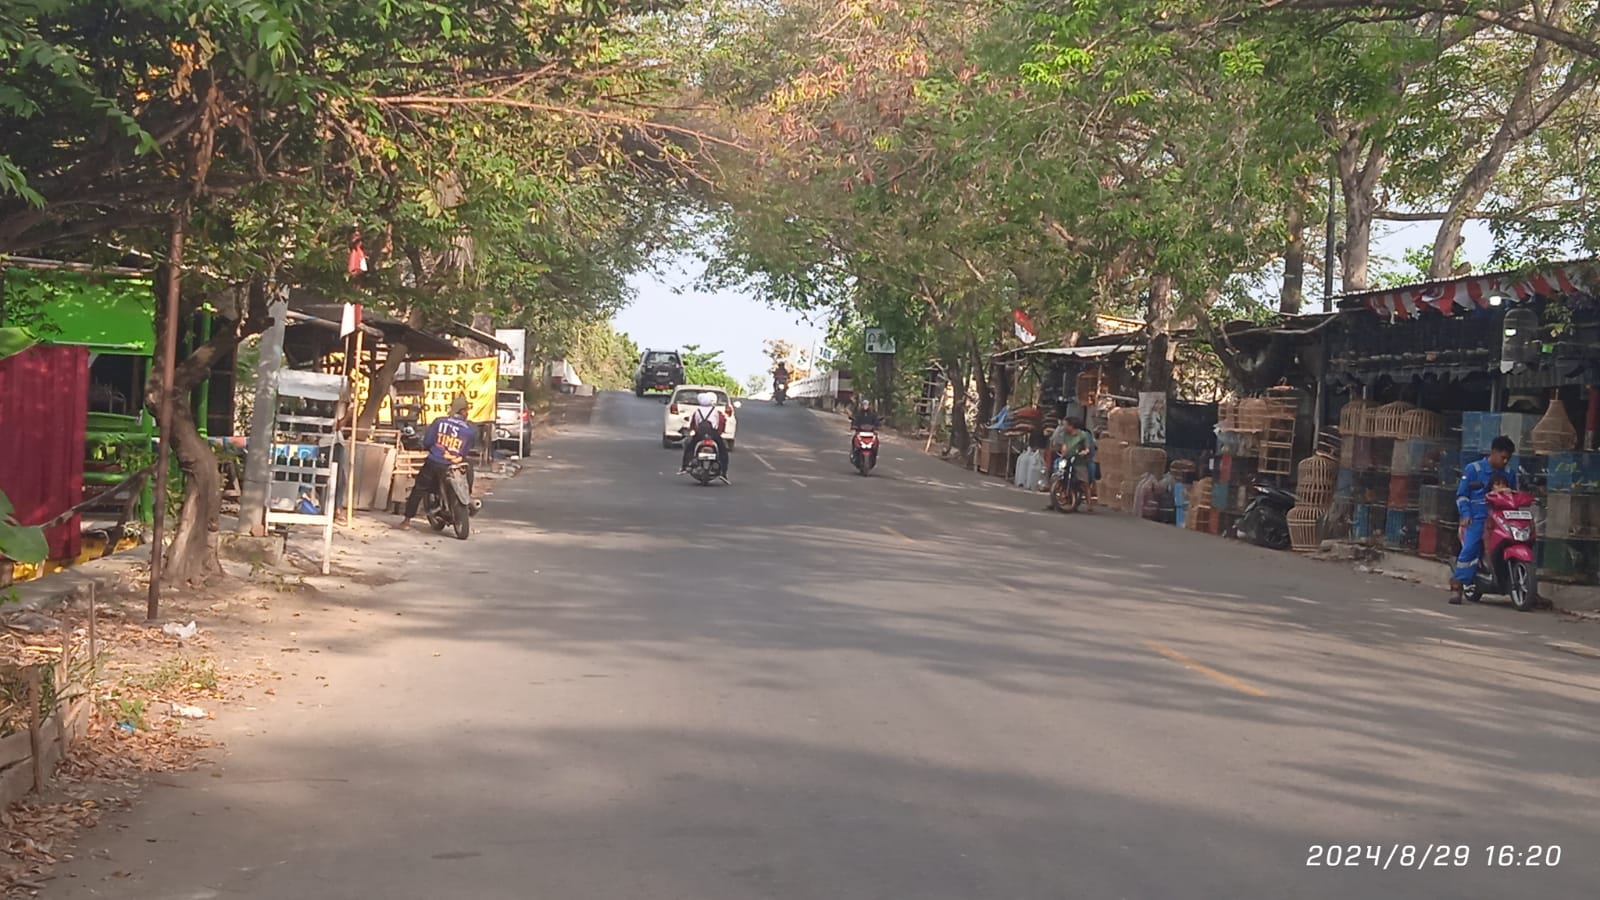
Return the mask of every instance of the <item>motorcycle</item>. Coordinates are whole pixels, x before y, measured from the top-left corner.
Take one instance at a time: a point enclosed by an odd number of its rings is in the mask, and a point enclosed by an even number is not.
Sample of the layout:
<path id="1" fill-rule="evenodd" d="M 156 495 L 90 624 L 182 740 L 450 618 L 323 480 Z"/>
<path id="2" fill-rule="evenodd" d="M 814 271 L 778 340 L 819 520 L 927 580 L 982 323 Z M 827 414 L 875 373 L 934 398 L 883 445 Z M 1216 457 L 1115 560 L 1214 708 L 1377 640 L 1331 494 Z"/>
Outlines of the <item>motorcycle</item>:
<path id="1" fill-rule="evenodd" d="M 722 477 L 724 473 L 716 442 L 709 437 L 701 439 L 693 452 L 687 472 L 702 486 L 708 485 L 713 481 Z M 686 428 L 680 431 L 686 441 L 689 437 L 690 431 Z"/>
<path id="2" fill-rule="evenodd" d="M 785 382 L 779 382 L 774 385 L 774 392 L 773 397 L 775 405 L 780 406 L 784 405 L 787 398 L 787 392 L 788 384 Z"/>
<path id="3" fill-rule="evenodd" d="M 850 459 L 852 466 L 856 468 L 860 475 L 866 476 L 875 468 L 879 449 L 879 439 L 875 431 L 870 429 L 853 431 Z"/>
<path id="4" fill-rule="evenodd" d="M 1253 496 L 1234 531 L 1235 537 L 1261 547 L 1277 550 L 1288 549 L 1291 545 L 1287 512 L 1296 505 L 1297 499 L 1293 493 L 1269 484 L 1255 483 L 1251 488 Z"/>
<path id="5" fill-rule="evenodd" d="M 442 532 L 447 527 L 453 527 L 455 536 L 461 540 L 468 540 L 471 528 L 471 517 L 477 513 L 482 504 L 473 499 L 467 477 L 468 465 L 464 461 L 452 465 L 433 490 L 428 491 L 423 498 L 422 511 L 434 532 Z"/>
<path id="6" fill-rule="evenodd" d="M 1537 606 L 1537 568 L 1535 560 L 1536 529 L 1533 509 L 1534 497 L 1529 492 L 1490 492 L 1486 497 L 1489 512 L 1484 524 L 1483 546 L 1474 580 L 1463 587 L 1463 597 L 1475 602 L 1490 594 L 1508 596 L 1514 608 L 1520 611 L 1530 611 Z M 1462 522 L 1460 528 L 1463 539 L 1468 522 Z"/>
<path id="7" fill-rule="evenodd" d="M 1053 464 L 1049 492 L 1051 509 L 1065 513 L 1078 512 L 1087 498 L 1087 487 L 1078 473 L 1078 466 L 1088 462 L 1077 454 L 1058 456 Z"/>

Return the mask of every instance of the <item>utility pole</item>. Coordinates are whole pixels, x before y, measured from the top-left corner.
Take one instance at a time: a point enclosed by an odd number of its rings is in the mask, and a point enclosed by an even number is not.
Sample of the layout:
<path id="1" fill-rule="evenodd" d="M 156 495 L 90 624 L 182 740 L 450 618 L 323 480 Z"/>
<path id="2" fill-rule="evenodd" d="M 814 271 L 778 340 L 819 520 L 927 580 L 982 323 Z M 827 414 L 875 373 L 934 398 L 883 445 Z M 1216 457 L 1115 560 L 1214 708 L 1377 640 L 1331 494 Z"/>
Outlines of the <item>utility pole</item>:
<path id="1" fill-rule="evenodd" d="M 271 478 L 272 444 L 277 382 L 282 361 L 288 306 L 288 288 L 283 286 L 269 308 L 270 325 L 260 338 L 254 403 L 252 408 L 249 441 L 241 493 L 240 512 L 236 531 L 242 534 L 265 536 L 265 512 L 269 499 Z"/>
<path id="2" fill-rule="evenodd" d="M 1331 172 L 1330 171 L 1324 259 L 1324 285 L 1323 312 L 1331 312 L 1334 280 L 1337 183 L 1337 164 Z"/>

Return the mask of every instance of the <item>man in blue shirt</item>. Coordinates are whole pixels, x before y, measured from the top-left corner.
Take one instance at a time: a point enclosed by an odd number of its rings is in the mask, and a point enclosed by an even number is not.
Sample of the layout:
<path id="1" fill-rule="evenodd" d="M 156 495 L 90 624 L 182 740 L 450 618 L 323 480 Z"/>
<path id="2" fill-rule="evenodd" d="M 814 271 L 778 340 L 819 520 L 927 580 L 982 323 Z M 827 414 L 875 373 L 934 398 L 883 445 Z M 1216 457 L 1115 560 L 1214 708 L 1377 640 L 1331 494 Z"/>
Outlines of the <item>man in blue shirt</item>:
<path id="1" fill-rule="evenodd" d="M 1510 467 L 1510 461 L 1515 452 L 1515 444 L 1508 436 L 1500 435 L 1493 440 L 1488 456 L 1468 465 L 1464 470 L 1456 496 L 1456 504 L 1465 528 L 1462 536 L 1461 549 L 1452 575 L 1450 604 L 1461 604 L 1464 585 L 1473 581 L 1483 549 L 1484 528 L 1488 512 L 1487 496 L 1495 476 L 1503 476 L 1510 488 L 1515 489 L 1517 485 L 1516 474 Z"/>
<path id="2" fill-rule="evenodd" d="M 458 395 L 453 401 L 448 416 L 435 419 L 428 428 L 421 443 L 428 452 L 428 457 L 419 471 L 405 505 L 404 518 L 396 527 L 403 529 L 408 528 L 428 492 L 437 489 L 453 464 L 465 461 L 472 450 L 476 428 L 467 418 L 468 400 Z M 469 488 L 474 478 L 470 466 L 467 473 Z"/>

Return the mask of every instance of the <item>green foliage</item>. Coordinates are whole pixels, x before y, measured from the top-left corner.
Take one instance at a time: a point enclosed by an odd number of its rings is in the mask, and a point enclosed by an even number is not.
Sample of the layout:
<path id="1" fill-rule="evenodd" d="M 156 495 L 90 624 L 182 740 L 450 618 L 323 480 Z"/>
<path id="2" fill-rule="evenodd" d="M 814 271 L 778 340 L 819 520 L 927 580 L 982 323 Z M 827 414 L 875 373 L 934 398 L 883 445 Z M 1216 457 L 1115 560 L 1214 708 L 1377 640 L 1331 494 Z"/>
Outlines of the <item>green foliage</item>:
<path id="1" fill-rule="evenodd" d="M 48 554 L 48 546 L 42 529 L 19 524 L 14 516 L 15 508 L 4 492 L 0 490 L 0 555 L 19 562 L 30 563 L 44 562 Z"/>
<path id="2" fill-rule="evenodd" d="M 722 351 L 705 352 L 697 345 L 685 345 L 680 352 L 685 371 L 685 383 L 719 387 L 725 390 L 732 396 L 743 396 L 743 386 L 732 375 L 727 372 L 721 359 Z"/>

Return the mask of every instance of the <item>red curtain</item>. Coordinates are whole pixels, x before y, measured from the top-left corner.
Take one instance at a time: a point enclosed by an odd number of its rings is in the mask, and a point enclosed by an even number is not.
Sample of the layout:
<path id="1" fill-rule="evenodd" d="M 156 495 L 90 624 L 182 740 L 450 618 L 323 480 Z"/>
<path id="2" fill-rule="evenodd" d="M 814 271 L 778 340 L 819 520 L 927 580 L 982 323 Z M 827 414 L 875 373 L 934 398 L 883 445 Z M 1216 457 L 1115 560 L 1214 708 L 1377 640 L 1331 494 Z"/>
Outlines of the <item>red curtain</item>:
<path id="1" fill-rule="evenodd" d="M 38 524 L 49 520 L 82 501 L 89 378 L 88 349 L 75 346 L 36 346 L 0 361 L 0 486 L 16 508 L 15 518 L 22 524 Z M 81 551 L 79 519 L 75 517 L 48 532 L 51 559 L 74 559 Z"/>

